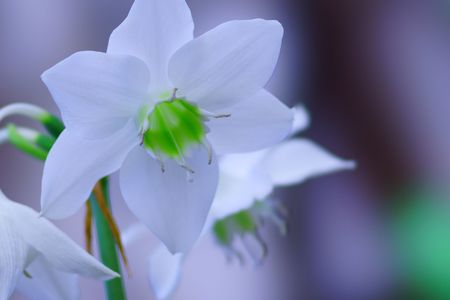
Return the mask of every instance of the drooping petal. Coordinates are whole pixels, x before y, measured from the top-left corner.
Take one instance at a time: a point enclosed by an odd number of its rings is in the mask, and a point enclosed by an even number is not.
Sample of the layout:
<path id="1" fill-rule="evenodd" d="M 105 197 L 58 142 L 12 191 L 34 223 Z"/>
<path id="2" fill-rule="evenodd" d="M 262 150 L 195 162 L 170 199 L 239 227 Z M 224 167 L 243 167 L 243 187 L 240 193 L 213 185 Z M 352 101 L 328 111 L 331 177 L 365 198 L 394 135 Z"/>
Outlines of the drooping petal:
<path id="1" fill-rule="evenodd" d="M 110 37 L 107 52 L 111 53 L 126 54 L 135 56 L 146 62 L 150 71 L 152 86 L 165 88 L 169 87 L 168 74 L 168 62 L 173 53 L 183 45 L 192 39 L 194 27 L 190 10 L 184 0 L 135 0 L 135 1 L 127 17 L 112 33 Z"/>
<path id="2" fill-rule="evenodd" d="M 286 185 L 297 184 L 309 178 L 341 170 L 353 169 L 356 164 L 352 161 L 344 160 L 330 153 L 314 143 L 308 140 L 302 139 L 294 139 L 283 143 L 276 147 L 269 152 L 264 160 L 265 167 L 274 184 L 277 185 Z"/>
<path id="3" fill-rule="evenodd" d="M 244 178 L 249 176 L 252 171 L 260 164 L 262 160 L 265 156 L 269 149 L 265 149 L 257 151 L 243 153 L 231 154 L 224 155 L 220 157 L 219 162 L 220 171 L 226 172 L 234 177 Z"/>
<path id="4" fill-rule="evenodd" d="M 208 164 L 208 155 L 205 149 L 198 149 L 192 152 L 190 157 L 186 158 L 186 163 L 195 173 L 191 175 L 193 180 L 187 181 L 187 171 L 181 167 L 173 160 L 169 160 L 164 163 L 165 170 L 163 173 L 159 162 L 138 146 L 129 155 L 125 161 L 120 173 L 120 183 L 123 196 L 131 211 L 157 235 L 172 253 L 185 252 L 190 249 L 199 236 L 210 208 L 216 190 L 218 179 L 218 168 L 215 156 L 211 165 Z"/>
<path id="5" fill-rule="evenodd" d="M 122 242 L 123 244 L 126 248 L 137 241 L 141 240 L 146 237 L 144 236 L 149 233 L 151 233 L 150 232 L 147 226 L 140 222 L 136 222 L 138 223 L 133 224 L 130 226 L 124 231 L 122 231 L 121 236 Z"/>
<path id="6" fill-rule="evenodd" d="M 29 247 L 23 239 L 15 230 L 14 225 L 9 218 L 8 212 L 2 209 L 0 212 L 0 300 L 7 300 L 14 290 L 19 279 L 25 268 L 29 251 Z M 3 208 L 2 204 L 1 208 Z"/>
<path id="7" fill-rule="evenodd" d="M 298 105 L 292 108 L 292 109 L 294 116 L 291 133 L 292 135 L 296 134 L 305 129 L 309 126 L 310 122 L 310 118 L 308 113 L 303 105 Z"/>
<path id="8" fill-rule="evenodd" d="M 92 277 L 102 279 L 110 279 L 119 275 L 103 265 L 79 246 L 53 224 L 33 210 L 21 204 L 9 201 L 7 205 L 2 206 L 9 214 L 14 227 L 17 231 L 17 235 L 19 236 L 37 251 L 54 267 L 62 271 L 73 273 L 88 277 Z"/>
<path id="9" fill-rule="evenodd" d="M 104 53 L 89 51 L 82 51 L 74 54 L 43 73 L 42 78 L 50 91 L 61 112 L 66 127 L 83 136 L 90 138 L 106 137 L 123 127 L 130 118 L 136 115 L 148 92 L 149 72 L 145 64 L 135 57 L 123 55 L 108 55 Z"/>
<path id="10" fill-rule="evenodd" d="M 21 277 L 17 286 L 17 290 L 31 300 L 40 300 L 44 299 L 49 300 L 75 300 L 79 299 L 80 289 L 78 282 L 78 276 L 74 274 L 58 271 L 45 260 L 42 255 L 38 255 L 26 269 L 27 273 L 32 277 L 30 278 L 23 276 Z"/>
<path id="11" fill-rule="evenodd" d="M 208 138 L 217 154 L 221 154 L 253 151 L 274 145 L 279 142 L 291 132 L 293 117 L 293 112 L 275 97 L 267 91 L 262 89 L 253 96 L 227 109 L 225 113 L 230 113 L 231 117 L 225 118 L 211 119 L 207 124 L 210 129 Z"/>
<path id="12" fill-rule="evenodd" d="M 138 137 L 138 130 L 135 125 L 131 120 L 126 126 L 111 136 L 107 138 L 92 140 L 87 140 L 74 135 L 71 131 L 65 130 L 57 140 L 55 144 L 51 150 L 45 163 L 43 175 L 41 205 L 42 212 L 46 217 L 55 218 L 65 218 L 75 213 L 87 199 L 95 183 L 104 176 L 108 175 L 118 170 L 129 151 L 139 142 Z"/>
<path id="13" fill-rule="evenodd" d="M 157 299 L 160 300 L 168 299 L 176 289 L 178 285 L 181 273 L 181 269 L 184 256 L 179 253 L 175 255 L 169 252 L 165 246 L 161 244 L 157 248 L 152 254 L 149 261 L 149 281 Z"/>
<path id="14" fill-rule="evenodd" d="M 235 21 L 224 23 L 186 44 L 174 54 L 169 63 L 169 76 L 173 83 L 188 100 L 197 102 L 203 108 L 212 111 L 230 106 L 254 94 L 266 84 L 272 74 L 278 58 L 283 32 L 280 22 L 257 19 L 253 20 Z"/>
<path id="15" fill-rule="evenodd" d="M 266 174 L 262 172 L 253 171 L 242 177 L 222 171 L 221 168 L 219 184 L 217 191 L 211 210 L 212 217 L 217 220 L 223 218 L 240 211 L 251 207 L 256 200 L 263 199 L 273 190 L 273 184 Z"/>

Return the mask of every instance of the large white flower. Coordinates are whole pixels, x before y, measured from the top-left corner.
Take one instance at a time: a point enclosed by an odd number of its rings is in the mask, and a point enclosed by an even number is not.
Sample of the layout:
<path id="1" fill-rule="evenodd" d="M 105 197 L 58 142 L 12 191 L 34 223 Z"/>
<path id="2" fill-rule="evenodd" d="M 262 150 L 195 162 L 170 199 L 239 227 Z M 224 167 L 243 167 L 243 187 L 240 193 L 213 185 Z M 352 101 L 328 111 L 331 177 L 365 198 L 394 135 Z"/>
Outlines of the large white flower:
<path id="1" fill-rule="evenodd" d="M 45 215 L 52 218 L 63 218 L 72 214 L 80 208 L 98 179 L 121 168 L 120 181 L 122 194 L 129 207 L 166 245 L 172 252 L 187 251 L 199 236 L 217 188 L 218 170 L 215 154 L 252 151 L 269 146 L 283 139 L 289 131 L 292 118 L 291 111 L 275 97 L 263 88 L 271 76 L 278 58 L 284 28 L 278 22 L 259 19 L 226 22 L 193 40 L 193 24 L 190 11 L 184 0 L 136 0 L 124 22 L 111 33 L 107 53 L 89 51 L 76 53 L 45 72 L 42 76 L 61 112 L 66 127 L 51 151 L 45 164 L 42 188 L 42 210 Z"/>
<path id="2" fill-rule="evenodd" d="M 109 279 L 120 275 L 107 268 L 86 252 L 49 221 L 39 216 L 37 212 L 23 205 L 9 200 L 0 190 L 0 300 L 7 300 L 18 284 L 18 289 L 34 299 L 66 299 L 71 300 L 77 298 L 77 290 L 75 274 L 101 279 Z"/>
<path id="3" fill-rule="evenodd" d="M 260 151 L 242 154 L 224 155 L 220 160 L 220 173 L 219 188 L 213 203 L 207 224 L 204 229 L 204 233 L 210 233 L 212 225 L 234 214 L 251 208 L 257 200 L 266 201 L 270 193 L 277 187 L 294 185 L 316 176 L 338 171 L 351 169 L 355 167 L 355 162 L 340 159 L 309 140 L 298 138 L 293 138 L 277 145 Z M 158 299 L 166 299 L 170 297 L 178 285 L 185 256 L 180 254 L 172 255 L 161 243 L 152 254 L 149 260 L 148 274 L 151 287 Z M 309 123 L 308 113 L 299 105 L 294 110 L 295 117 L 291 134 L 292 136 L 307 127 Z M 140 225 L 131 226 L 124 234 L 124 242 L 129 245 L 138 241 L 140 237 L 144 236 L 145 231 Z M 266 210 L 258 217 L 265 217 L 270 219 L 282 228 L 281 220 L 276 216 L 269 204 Z"/>

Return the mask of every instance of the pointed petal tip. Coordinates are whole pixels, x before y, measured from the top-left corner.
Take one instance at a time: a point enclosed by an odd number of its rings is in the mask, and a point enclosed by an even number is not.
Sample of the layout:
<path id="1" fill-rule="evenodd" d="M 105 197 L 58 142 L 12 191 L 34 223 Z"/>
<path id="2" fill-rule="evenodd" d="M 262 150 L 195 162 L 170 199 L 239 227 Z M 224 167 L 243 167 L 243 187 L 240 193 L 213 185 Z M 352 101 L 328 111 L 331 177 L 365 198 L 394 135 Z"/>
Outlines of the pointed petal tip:
<path id="1" fill-rule="evenodd" d="M 342 169 L 353 170 L 355 169 L 358 168 L 358 163 L 356 161 L 350 160 L 345 160 L 347 161 L 343 161 L 342 167 L 344 168 Z"/>
<path id="2" fill-rule="evenodd" d="M 112 280 L 112 279 L 121 278 L 121 275 L 118 273 L 110 269 L 105 267 L 106 268 L 105 273 L 105 274 L 100 276 L 99 279 L 101 279 L 105 281 Z"/>
<path id="3" fill-rule="evenodd" d="M 166 242 L 161 240 L 163 245 L 165 246 L 168 251 L 169 252 L 173 255 L 175 255 L 179 254 L 184 255 L 188 253 L 192 246 L 185 247 L 187 246 L 185 245 L 179 245 L 175 243 Z"/>
<path id="4" fill-rule="evenodd" d="M 41 210 L 38 214 L 37 217 L 39 218 L 52 219 L 54 220 L 63 219 L 69 216 L 56 214 L 53 212 L 52 211 L 52 205 L 41 205 Z"/>

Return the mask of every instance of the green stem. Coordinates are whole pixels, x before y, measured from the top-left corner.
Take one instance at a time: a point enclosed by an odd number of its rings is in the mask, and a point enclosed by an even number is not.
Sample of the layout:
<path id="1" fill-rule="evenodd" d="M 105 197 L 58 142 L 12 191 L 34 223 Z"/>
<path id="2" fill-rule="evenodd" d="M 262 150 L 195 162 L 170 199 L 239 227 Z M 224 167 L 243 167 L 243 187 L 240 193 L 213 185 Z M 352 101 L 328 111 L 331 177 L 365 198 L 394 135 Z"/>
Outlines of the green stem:
<path id="1" fill-rule="evenodd" d="M 21 135 L 15 126 L 11 124 L 7 125 L 8 133 L 8 138 L 10 143 L 18 149 L 27 154 L 35 158 L 40 160 L 45 161 L 48 153 L 49 152 L 41 148 Z"/>
<path id="2" fill-rule="evenodd" d="M 98 245 L 102 262 L 108 267 L 121 275 L 120 265 L 115 242 L 108 223 L 101 210 L 94 196 L 91 193 L 90 201 L 91 203 L 96 224 Z M 124 300 L 126 299 L 124 286 L 121 278 L 116 278 L 105 282 L 105 290 L 108 300 Z M 110 207 L 109 192 L 109 186 L 108 179 L 104 178 L 100 182 L 105 200 L 106 204 Z"/>

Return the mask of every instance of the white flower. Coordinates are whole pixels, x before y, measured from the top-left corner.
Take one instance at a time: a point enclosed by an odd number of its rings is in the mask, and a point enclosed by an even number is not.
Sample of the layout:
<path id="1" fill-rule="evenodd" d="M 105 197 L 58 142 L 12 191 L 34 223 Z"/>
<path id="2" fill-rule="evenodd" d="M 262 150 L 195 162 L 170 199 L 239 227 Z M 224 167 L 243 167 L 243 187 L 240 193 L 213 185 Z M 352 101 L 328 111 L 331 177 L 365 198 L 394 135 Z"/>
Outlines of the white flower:
<path id="1" fill-rule="evenodd" d="M 355 162 L 343 160 L 331 154 L 309 140 L 297 138 L 292 138 L 273 147 L 252 153 L 227 155 L 220 159 L 220 175 L 219 188 L 214 201 L 204 233 L 211 232 L 211 228 L 214 223 L 240 211 L 248 209 L 253 206 L 256 200 L 265 201 L 275 187 L 286 186 L 298 184 L 310 178 L 337 171 L 355 168 Z M 148 273 L 150 284 L 155 294 L 158 299 L 166 299 L 170 297 L 178 285 L 185 255 L 172 255 L 161 243 L 152 254 L 149 261 Z M 307 127 L 309 123 L 308 115 L 302 106 L 294 108 L 295 116 L 291 136 Z M 144 234 L 141 226 L 137 225 L 132 227 L 124 233 L 124 242 L 128 245 L 137 240 Z M 276 216 L 272 215 L 273 211 L 268 211 L 266 216 L 277 224 Z M 254 246 L 261 248 L 261 244 Z"/>
<path id="2" fill-rule="evenodd" d="M 29 295 L 33 295 L 32 299 L 76 299 L 77 295 L 76 279 L 73 274 L 102 279 L 109 279 L 120 275 L 107 268 L 86 252 L 46 219 L 38 216 L 38 213 L 25 206 L 10 200 L 0 191 L 0 296 L 0 300 L 8 299 L 18 283 L 18 289 Z M 39 298 L 38 295 L 46 296 Z"/>
<path id="3" fill-rule="evenodd" d="M 353 161 L 342 160 L 311 141 L 303 138 L 291 138 L 273 147 L 254 152 L 227 155 L 221 158 L 220 165 L 220 178 L 218 190 L 211 211 L 214 218 L 221 218 L 251 206 L 255 200 L 265 199 L 276 187 L 288 186 L 298 184 L 310 178 L 341 170 L 352 169 L 356 166 Z M 293 109 L 295 116 L 291 136 L 308 127 L 309 121 L 308 113 L 299 105 Z"/>
<path id="4" fill-rule="evenodd" d="M 42 76 L 60 110 L 67 129 L 61 135 L 51 151 L 45 164 L 42 188 L 42 210 L 45 215 L 52 218 L 62 218 L 71 215 L 80 208 L 97 180 L 120 169 L 120 183 L 123 196 L 130 209 L 164 242 L 171 252 L 182 252 L 188 250 L 199 236 L 214 197 L 218 180 L 218 169 L 215 154 L 253 151 L 277 143 L 288 134 L 292 120 L 291 111 L 275 97 L 263 88 L 271 76 L 278 58 L 284 28 L 278 22 L 259 19 L 227 22 L 193 40 L 193 24 L 190 11 L 184 0 L 136 0 L 124 22 L 111 33 L 107 53 L 87 51 L 76 53 L 45 72 Z"/>

